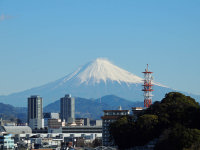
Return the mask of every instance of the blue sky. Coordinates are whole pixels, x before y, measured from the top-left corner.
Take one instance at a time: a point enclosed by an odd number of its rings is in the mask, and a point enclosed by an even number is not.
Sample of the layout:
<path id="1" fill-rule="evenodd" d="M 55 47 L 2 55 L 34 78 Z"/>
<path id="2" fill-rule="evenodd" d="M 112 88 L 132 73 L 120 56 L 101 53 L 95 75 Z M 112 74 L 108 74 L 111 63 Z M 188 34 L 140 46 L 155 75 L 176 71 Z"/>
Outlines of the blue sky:
<path id="1" fill-rule="evenodd" d="M 158 0 L 58 0 L 19 0 L 15 1 L 9 0 L 0 0 L 0 67 L 1 71 L 0 76 L 0 95 L 21 91 L 56 80 L 75 70 L 80 66 L 99 57 L 107 58 L 115 64 L 130 72 L 142 77 L 142 72 L 148 63 L 152 71 L 154 71 L 154 77 L 156 81 L 175 89 L 196 94 L 200 94 L 200 68 L 200 0 L 195 0 L 191 1 L 187 0 L 168 0 L 164 1 Z"/>

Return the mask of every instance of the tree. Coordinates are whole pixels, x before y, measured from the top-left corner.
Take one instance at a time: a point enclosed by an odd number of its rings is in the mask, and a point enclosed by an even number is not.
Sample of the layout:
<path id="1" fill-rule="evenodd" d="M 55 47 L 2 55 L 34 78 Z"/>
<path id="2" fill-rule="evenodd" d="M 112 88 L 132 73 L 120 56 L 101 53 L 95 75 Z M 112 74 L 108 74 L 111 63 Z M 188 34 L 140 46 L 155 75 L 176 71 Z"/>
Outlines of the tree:
<path id="1" fill-rule="evenodd" d="M 132 134 L 135 127 L 135 123 L 133 122 L 133 118 L 130 116 L 125 116 L 121 118 L 114 122 L 110 124 L 109 129 L 110 127 L 109 131 L 111 136 L 111 139 L 109 140 L 114 140 L 114 142 L 117 146 L 118 144 L 119 149 L 125 149 L 131 147 L 133 145 L 132 141 L 134 137 Z"/>
<path id="2" fill-rule="evenodd" d="M 193 127 L 200 129 L 200 125 L 199 121 L 196 121 L 195 116 L 196 118 L 197 114 L 200 114 L 200 107 L 198 103 L 192 98 L 188 96 L 186 96 L 180 93 L 176 92 L 172 92 L 167 94 L 166 94 L 165 98 L 160 102 L 155 102 L 150 108 L 145 111 L 146 114 L 154 114 L 158 116 L 159 118 L 160 127 L 163 131 L 166 128 L 172 127 L 177 123 L 181 124 L 189 128 L 195 128 Z"/>
<path id="3" fill-rule="evenodd" d="M 198 118 L 200 115 L 200 106 L 193 98 L 189 97 L 177 92 L 171 92 L 166 95 L 161 102 L 156 102 L 138 116 L 136 120 L 132 117 L 129 116 L 123 117 L 118 120 L 110 125 L 110 132 L 111 136 L 114 140 L 115 144 L 121 149 L 130 148 L 130 147 L 146 145 L 149 141 L 156 139 L 160 139 L 156 146 L 157 150 L 162 148 L 163 150 L 167 149 L 174 150 L 172 149 L 181 150 L 191 148 L 195 148 L 200 146 L 199 136 L 200 130 L 200 119 Z"/>
<path id="4" fill-rule="evenodd" d="M 93 147 L 103 146 L 102 145 L 102 139 L 98 138 L 94 138 L 96 139 L 92 142 Z"/>
<path id="5" fill-rule="evenodd" d="M 135 136 L 137 137 L 136 141 L 138 142 L 134 145 L 137 146 L 141 146 L 146 144 L 150 141 L 156 138 L 158 138 L 160 132 L 157 132 L 158 128 L 158 116 L 156 115 L 149 114 L 145 114 L 141 116 L 140 116 L 137 121 L 136 124 L 136 128 L 134 132 L 135 133 L 137 134 Z"/>
<path id="6" fill-rule="evenodd" d="M 167 133 L 163 135 L 163 137 L 156 145 L 155 150 L 178 150 L 189 149 L 191 150 L 192 147 L 196 147 L 199 146 L 200 140 L 200 130 L 196 129 L 190 129 L 183 126 L 179 124 L 176 125 L 176 126 L 170 129 L 169 128 Z"/>

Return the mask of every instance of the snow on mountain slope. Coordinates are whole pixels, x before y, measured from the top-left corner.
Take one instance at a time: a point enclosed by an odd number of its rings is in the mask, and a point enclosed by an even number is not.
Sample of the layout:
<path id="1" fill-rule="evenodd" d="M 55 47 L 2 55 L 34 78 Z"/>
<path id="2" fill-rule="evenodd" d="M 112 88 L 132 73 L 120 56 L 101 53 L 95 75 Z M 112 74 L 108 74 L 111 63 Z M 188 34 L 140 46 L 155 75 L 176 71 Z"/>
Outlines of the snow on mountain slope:
<path id="1" fill-rule="evenodd" d="M 143 92 L 141 91 L 143 82 L 143 79 L 129 72 L 114 65 L 106 59 L 99 58 L 79 68 L 74 72 L 62 78 L 42 86 L 37 87 L 21 92 L 16 93 L 6 96 L 0 96 L 0 102 L 6 103 L 8 104 L 12 104 L 16 106 L 27 106 L 27 98 L 31 95 L 39 95 L 43 98 L 43 102 L 44 106 L 57 100 L 64 96 L 64 95 L 69 93 L 73 96 L 87 98 L 98 98 L 107 95 L 115 95 L 128 100 L 133 101 L 143 101 Z M 174 91 L 171 89 L 158 83 L 154 83 L 153 101 L 157 100 L 161 100 L 167 92 Z"/>
<path id="2" fill-rule="evenodd" d="M 106 83 L 107 80 L 116 81 L 119 83 L 121 82 L 132 83 L 142 83 L 142 78 L 136 76 L 114 65 L 107 60 L 105 59 L 97 59 L 90 64 L 87 67 L 82 73 L 81 71 L 77 77 L 81 80 L 81 83 L 86 82 L 84 83 L 88 83 L 92 80 L 90 79 L 95 79 L 91 82 L 95 83 L 99 83 L 102 80 Z"/>
<path id="3" fill-rule="evenodd" d="M 116 82 L 120 84 L 123 83 L 121 82 L 128 84 L 126 85 L 133 84 L 141 84 L 143 83 L 143 79 L 127 71 L 116 66 L 106 59 L 101 58 L 97 58 L 97 59 L 83 66 L 78 69 L 73 73 L 69 75 L 58 81 L 60 83 L 57 85 L 61 85 L 71 80 L 77 80 L 76 83 L 79 84 L 93 85 L 98 84 L 102 81 L 103 81 L 106 85 L 107 81 Z M 153 83 L 156 85 L 165 87 L 167 86 L 162 85 L 159 83 Z"/>

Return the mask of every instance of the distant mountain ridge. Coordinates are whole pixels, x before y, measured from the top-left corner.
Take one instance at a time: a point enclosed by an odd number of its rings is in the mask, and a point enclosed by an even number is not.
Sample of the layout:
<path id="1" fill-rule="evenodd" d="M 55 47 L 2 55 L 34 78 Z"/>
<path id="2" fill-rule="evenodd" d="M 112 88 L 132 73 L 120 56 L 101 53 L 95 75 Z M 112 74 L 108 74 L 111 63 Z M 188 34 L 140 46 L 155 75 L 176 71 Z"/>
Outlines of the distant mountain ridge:
<path id="1" fill-rule="evenodd" d="M 103 116 L 103 110 L 115 110 L 119 108 L 120 105 L 124 110 L 131 110 L 132 107 L 143 107 L 143 101 L 133 102 L 119 97 L 114 95 L 108 95 L 100 98 L 94 99 L 89 99 L 77 97 L 75 97 L 75 116 L 78 117 L 87 117 L 93 119 L 101 119 L 101 116 Z M 15 107 L 11 105 L 7 104 L 0 103 L 0 117 L 2 117 L 5 119 L 18 118 L 24 121 L 25 123 L 27 120 L 27 107 Z M 43 112 L 60 112 L 60 100 L 58 100 L 54 102 L 47 105 L 48 106 L 43 107 Z"/>
<path id="2" fill-rule="evenodd" d="M 113 110 L 118 109 L 119 106 L 121 106 L 123 110 L 124 109 L 131 110 L 132 107 L 143 106 L 143 102 L 132 102 L 116 96 L 114 95 L 108 95 L 97 99 L 88 99 L 77 97 L 75 97 L 75 113 L 76 117 L 87 117 L 93 119 L 102 119 L 100 118 L 103 114 L 103 110 Z M 25 123 L 27 120 L 27 107 L 15 107 L 11 105 L 7 104 L 0 103 L 0 117 L 3 117 L 3 119 L 7 119 L 18 118 L 24 121 Z M 60 100 L 58 100 L 44 107 L 43 108 L 43 112 L 60 112 Z"/>
<path id="3" fill-rule="evenodd" d="M 23 119 L 21 120 L 26 120 L 26 117 L 27 119 L 25 112 L 26 114 L 27 109 L 23 107 L 15 107 L 9 104 L 0 103 L 0 118 L 2 118 L 4 120 L 10 120 L 10 119 L 14 120 L 18 118 Z"/>
<path id="4" fill-rule="evenodd" d="M 121 109 L 131 110 L 132 107 L 141 107 L 143 106 L 143 102 L 132 102 L 116 96 L 114 95 L 109 95 L 96 99 L 88 99 L 77 97 L 75 97 L 75 107 L 76 117 L 86 117 L 94 119 L 100 119 L 101 116 L 103 116 L 103 110 L 116 110 L 120 106 L 123 108 Z M 58 100 L 44 107 L 44 112 L 60 112 L 60 100 Z"/>
<path id="5" fill-rule="evenodd" d="M 143 102 L 143 92 L 141 91 L 143 82 L 141 78 L 127 71 L 116 66 L 106 59 L 99 58 L 95 60 L 86 64 L 79 68 L 74 72 L 62 78 L 50 83 L 44 85 L 39 87 L 34 88 L 21 92 L 11 94 L 7 96 L 0 96 L 0 102 L 22 107 L 27 106 L 27 98 L 31 95 L 39 95 L 43 98 L 43 102 L 44 106 L 45 106 L 61 98 L 66 94 L 70 94 L 75 97 L 81 97 L 89 99 L 91 98 L 95 99 L 107 95 L 115 95 L 131 101 L 139 101 Z M 162 99 L 166 93 L 170 92 L 174 90 L 163 85 L 159 83 L 153 82 L 154 84 L 153 101 L 158 101 Z M 200 96 L 186 93 L 186 94 L 191 96 L 200 101 Z M 141 68 L 142 73 L 143 68 Z"/>

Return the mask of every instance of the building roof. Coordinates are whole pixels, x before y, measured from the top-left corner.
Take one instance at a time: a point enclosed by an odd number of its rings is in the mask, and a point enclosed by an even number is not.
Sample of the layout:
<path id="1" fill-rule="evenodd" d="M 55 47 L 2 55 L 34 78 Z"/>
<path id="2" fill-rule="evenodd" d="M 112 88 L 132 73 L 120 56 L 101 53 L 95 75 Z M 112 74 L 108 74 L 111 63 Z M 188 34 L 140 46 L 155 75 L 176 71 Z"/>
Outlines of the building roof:
<path id="1" fill-rule="evenodd" d="M 104 110 L 104 112 L 129 112 L 131 110 Z"/>
<path id="2" fill-rule="evenodd" d="M 32 133 L 32 129 L 28 126 L 0 126 L 0 132 L 5 132 L 13 134 L 19 134 Z"/>
<path id="3" fill-rule="evenodd" d="M 142 107 L 132 107 L 132 110 L 144 110 L 146 108 Z"/>

